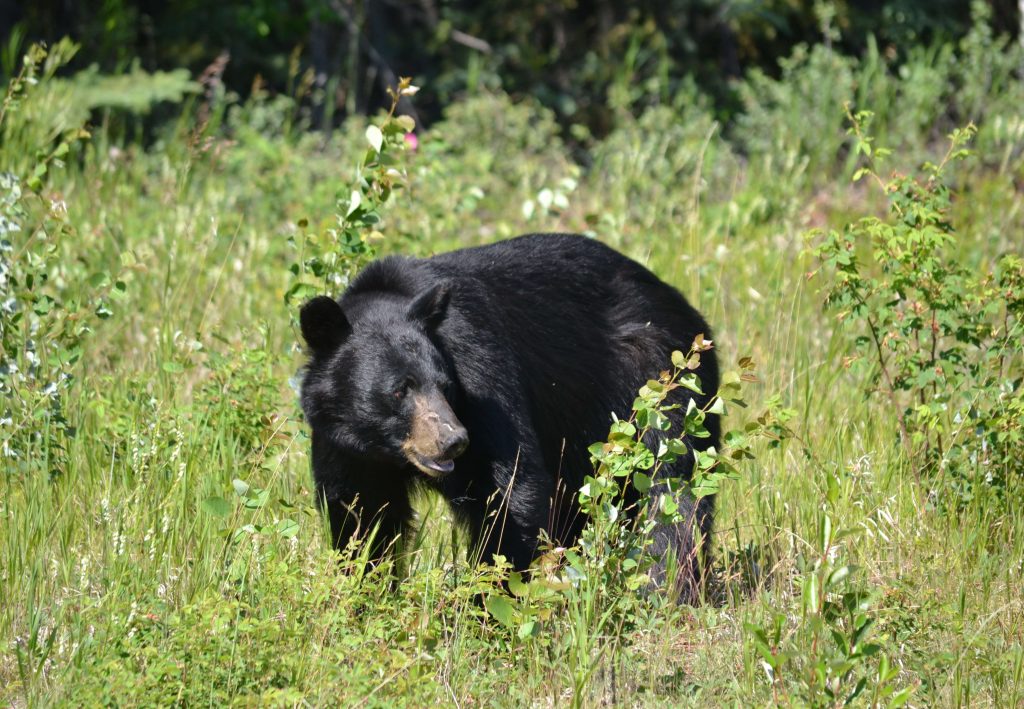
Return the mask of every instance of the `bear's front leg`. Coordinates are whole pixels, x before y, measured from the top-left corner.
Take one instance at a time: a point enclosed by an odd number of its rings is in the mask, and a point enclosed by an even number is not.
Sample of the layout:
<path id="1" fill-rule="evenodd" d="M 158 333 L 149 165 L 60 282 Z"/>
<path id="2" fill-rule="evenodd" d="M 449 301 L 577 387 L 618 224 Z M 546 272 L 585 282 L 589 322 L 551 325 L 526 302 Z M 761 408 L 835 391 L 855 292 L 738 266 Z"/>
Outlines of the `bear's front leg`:
<path id="1" fill-rule="evenodd" d="M 536 555 L 540 536 L 548 522 L 552 496 L 548 477 L 540 467 L 528 468 L 521 455 L 518 460 L 507 462 L 492 462 L 484 467 L 488 472 L 475 480 L 470 494 L 462 498 L 457 513 L 468 519 L 473 543 L 471 551 L 477 553 L 479 561 L 492 564 L 496 555 L 502 555 L 515 571 L 528 571 Z"/>
<path id="2" fill-rule="evenodd" d="M 313 431 L 313 469 L 318 499 L 330 521 L 332 546 L 339 551 L 345 551 L 354 538 L 370 544 L 368 558 L 371 563 L 378 562 L 394 549 L 398 540 L 405 534 L 414 517 L 407 484 L 395 471 L 383 469 L 368 469 L 366 464 L 346 457 L 326 439 Z"/>
<path id="3" fill-rule="evenodd" d="M 408 529 L 413 512 L 407 496 L 392 496 L 388 499 L 352 490 L 339 490 L 335 488 L 320 486 L 321 498 L 330 520 L 332 546 L 339 551 L 345 551 L 353 539 L 369 544 L 368 562 L 376 564 L 397 548 Z"/>

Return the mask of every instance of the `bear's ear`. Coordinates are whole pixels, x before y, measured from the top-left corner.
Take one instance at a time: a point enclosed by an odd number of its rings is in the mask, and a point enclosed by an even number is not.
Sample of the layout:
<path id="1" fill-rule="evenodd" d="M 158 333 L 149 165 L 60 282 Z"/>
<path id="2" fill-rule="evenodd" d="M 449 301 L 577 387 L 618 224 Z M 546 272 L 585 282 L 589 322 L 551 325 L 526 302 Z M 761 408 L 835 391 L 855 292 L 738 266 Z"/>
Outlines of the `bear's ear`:
<path id="1" fill-rule="evenodd" d="M 444 319 L 450 299 L 451 289 L 449 283 L 443 281 L 420 293 L 414 298 L 407 311 L 410 319 L 421 322 L 429 330 L 435 329 Z"/>
<path id="2" fill-rule="evenodd" d="M 313 352 L 318 354 L 332 351 L 339 346 L 352 329 L 338 302 L 327 296 L 319 296 L 305 303 L 300 312 L 300 324 L 303 337 Z"/>

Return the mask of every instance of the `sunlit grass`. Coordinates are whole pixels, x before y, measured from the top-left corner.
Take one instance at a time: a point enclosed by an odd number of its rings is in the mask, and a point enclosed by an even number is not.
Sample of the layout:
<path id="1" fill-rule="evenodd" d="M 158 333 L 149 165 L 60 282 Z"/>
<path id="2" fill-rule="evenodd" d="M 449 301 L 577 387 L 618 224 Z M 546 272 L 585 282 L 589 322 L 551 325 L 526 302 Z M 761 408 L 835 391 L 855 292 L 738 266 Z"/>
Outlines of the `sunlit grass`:
<path id="1" fill-rule="evenodd" d="M 80 162 L 55 175 L 48 193 L 65 201 L 75 237 L 62 246 L 70 263 L 80 253 L 125 275 L 127 293 L 90 339 L 67 410 L 77 428 L 58 476 L 0 474 L 0 702 L 23 704 L 298 703 L 565 705 L 573 700 L 573 684 L 560 643 L 578 616 L 551 617 L 532 640 L 519 640 L 494 625 L 475 601 L 482 573 L 468 567 L 443 505 L 429 498 L 420 504 L 424 527 L 399 582 L 382 569 L 365 577 L 328 548 L 324 525 L 313 504 L 306 437 L 290 381 L 303 360 L 282 297 L 288 281 L 286 237 L 301 218 L 324 223 L 334 213 L 333 192 L 317 182 L 325 172 L 343 194 L 354 158 L 347 138 L 322 148 L 285 140 L 224 145 L 222 154 L 197 154 L 174 142 L 163 150 L 86 148 Z M 658 143 L 627 174 L 583 174 L 565 209 L 525 217 L 522 204 L 573 171 L 564 155 L 498 156 L 520 161 L 498 178 L 486 166 L 425 147 L 375 246 L 381 251 L 428 253 L 532 230 L 593 231 L 676 285 L 709 317 L 722 360 L 750 354 L 760 367 L 751 410 L 731 412 L 735 422 L 755 413 L 766 397 L 778 394 L 795 412 L 796 439 L 763 451 L 720 496 L 714 544 L 716 579 L 703 606 L 660 609 L 641 619 L 588 681 L 582 704 L 663 705 L 772 704 L 772 690 L 745 628 L 777 612 L 799 616 L 798 564 L 813 539 L 829 473 L 840 479 L 835 523 L 857 531 L 838 550 L 877 597 L 877 629 L 918 706 L 1024 702 L 1023 512 L 1018 504 L 979 494 L 958 517 L 932 508 L 901 458 L 892 411 L 843 365 L 846 348 L 822 306 L 802 237 L 808 222 L 861 207 L 864 198 L 836 182 L 825 211 L 784 172 L 766 174 L 725 157 L 720 192 L 694 195 L 708 162 L 686 154 L 687 179 L 672 184 L 644 172 L 675 150 L 704 151 L 716 133 L 704 127 L 685 145 Z M 981 251 L 991 250 L 991 215 L 971 214 L 985 229 L 962 229 Z M 267 493 L 262 505 L 247 507 L 235 479 Z M 781 203 L 768 204 L 761 195 L 792 190 Z M 1008 217 L 1020 233 L 1020 211 Z"/>

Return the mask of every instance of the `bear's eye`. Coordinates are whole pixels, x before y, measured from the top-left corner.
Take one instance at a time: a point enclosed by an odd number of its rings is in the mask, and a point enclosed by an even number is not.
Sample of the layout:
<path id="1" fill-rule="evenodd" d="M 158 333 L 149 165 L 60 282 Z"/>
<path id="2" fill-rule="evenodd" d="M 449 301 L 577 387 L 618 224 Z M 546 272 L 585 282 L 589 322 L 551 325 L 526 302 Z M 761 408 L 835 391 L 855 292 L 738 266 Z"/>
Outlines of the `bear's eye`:
<path id="1" fill-rule="evenodd" d="M 406 378 L 393 393 L 394 398 L 400 400 L 405 398 L 408 394 L 410 390 L 414 388 L 415 384 L 414 380 L 411 376 Z"/>

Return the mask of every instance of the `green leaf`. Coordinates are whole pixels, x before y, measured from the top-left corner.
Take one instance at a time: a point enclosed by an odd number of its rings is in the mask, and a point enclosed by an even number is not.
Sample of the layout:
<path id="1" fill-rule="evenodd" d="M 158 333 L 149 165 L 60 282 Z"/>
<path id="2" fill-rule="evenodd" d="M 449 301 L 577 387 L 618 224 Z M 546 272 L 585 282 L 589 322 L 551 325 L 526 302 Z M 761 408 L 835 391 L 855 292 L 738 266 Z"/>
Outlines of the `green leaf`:
<path id="1" fill-rule="evenodd" d="M 511 628 L 514 623 L 514 609 L 510 602 L 503 596 L 495 594 L 490 594 L 485 601 L 485 606 L 491 616 L 504 626 Z"/>
<path id="2" fill-rule="evenodd" d="M 700 380 L 696 374 L 692 372 L 687 372 L 679 377 L 678 383 L 685 388 L 698 394 L 703 394 Z"/>
<path id="3" fill-rule="evenodd" d="M 216 517 L 227 517 L 231 511 L 231 505 L 223 498 L 219 496 L 212 496 L 203 501 L 202 505 L 204 510 Z"/>
<path id="4" fill-rule="evenodd" d="M 247 494 L 250 488 L 249 484 L 244 481 L 240 479 L 235 479 L 231 482 L 237 495 L 244 498 Z"/>
<path id="5" fill-rule="evenodd" d="M 375 125 L 370 125 L 366 130 L 366 138 L 376 153 L 380 154 L 383 144 L 383 134 L 379 127 Z"/>
<path id="6" fill-rule="evenodd" d="M 642 494 L 647 492 L 651 488 L 652 482 L 651 477 L 641 472 L 635 472 L 633 476 L 633 484 L 637 491 Z"/>
<path id="7" fill-rule="evenodd" d="M 296 300 L 307 300 L 319 294 L 320 290 L 316 287 L 308 283 L 301 282 L 297 282 L 289 288 L 285 295 L 285 301 L 289 303 Z"/>
<path id="8" fill-rule="evenodd" d="M 278 531 L 281 536 L 287 538 L 291 538 L 296 536 L 299 530 L 299 526 L 296 521 L 289 519 L 282 519 L 277 524 Z"/>
<path id="9" fill-rule="evenodd" d="M 834 506 L 838 500 L 840 489 L 840 484 L 838 476 L 829 470 L 826 475 L 827 488 L 826 495 L 826 499 L 830 505 Z"/>
<path id="10" fill-rule="evenodd" d="M 536 621 L 532 620 L 523 623 L 519 628 L 517 635 L 521 640 L 525 640 L 536 635 L 537 633 L 537 626 Z"/>
<path id="11" fill-rule="evenodd" d="M 829 589 L 833 589 L 850 575 L 851 571 L 850 566 L 843 566 L 834 570 L 830 575 L 825 586 Z"/>
<path id="12" fill-rule="evenodd" d="M 738 447 L 746 445 L 747 441 L 747 436 L 741 431 L 732 430 L 725 433 L 723 440 L 726 446 L 733 447 Z"/>
<path id="13" fill-rule="evenodd" d="M 246 508 L 251 509 L 258 509 L 264 506 L 269 501 L 269 490 L 265 490 L 256 488 L 251 488 L 243 503 Z"/>
<path id="14" fill-rule="evenodd" d="M 831 545 L 833 540 L 832 535 L 832 521 L 828 514 L 823 515 L 823 516 L 819 530 L 819 544 L 822 550 L 829 548 Z"/>
<path id="15" fill-rule="evenodd" d="M 529 585 L 525 583 L 521 572 L 510 572 L 508 582 L 510 592 L 517 597 L 527 596 L 530 590 Z"/>
<path id="16" fill-rule="evenodd" d="M 353 190 L 350 196 L 349 205 L 346 212 L 346 217 L 350 216 L 361 206 L 361 193 L 357 190 Z"/>
<path id="17" fill-rule="evenodd" d="M 95 289 L 106 287 L 109 283 L 109 275 L 105 272 L 97 272 L 90 276 L 88 281 L 90 286 Z"/>
<path id="18" fill-rule="evenodd" d="M 401 115 L 393 118 L 392 121 L 406 133 L 412 132 L 415 128 L 415 121 L 411 116 L 405 115 Z"/>
<path id="19" fill-rule="evenodd" d="M 854 690 L 848 695 L 844 702 L 844 706 L 848 706 L 852 704 L 855 699 L 861 694 L 866 686 L 867 681 L 867 677 L 862 677 L 855 686 Z"/>
<path id="20" fill-rule="evenodd" d="M 891 709 L 896 709 L 903 706 L 908 702 L 910 697 L 914 690 L 914 686 L 909 686 L 895 693 L 889 701 L 888 706 Z"/>
<path id="21" fill-rule="evenodd" d="M 817 614 L 820 610 L 819 606 L 820 600 L 818 591 L 819 583 L 817 573 L 811 572 L 805 578 L 803 584 L 803 592 L 802 596 L 804 613 L 806 615 Z"/>

